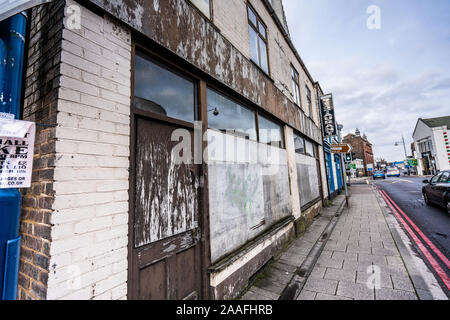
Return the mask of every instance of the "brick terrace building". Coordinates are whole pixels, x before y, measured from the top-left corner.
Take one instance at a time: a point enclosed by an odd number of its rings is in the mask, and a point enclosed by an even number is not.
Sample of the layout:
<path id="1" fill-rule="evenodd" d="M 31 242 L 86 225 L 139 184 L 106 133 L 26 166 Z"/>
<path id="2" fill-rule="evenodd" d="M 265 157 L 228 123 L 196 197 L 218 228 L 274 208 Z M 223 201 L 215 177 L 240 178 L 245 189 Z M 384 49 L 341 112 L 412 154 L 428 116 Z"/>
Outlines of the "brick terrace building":
<path id="1" fill-rule="evenodd" d="M 180 0 L 152 1 L 57 0 L 30 10 L 23 119 L 38 122 L 32 188 L 23 190 L 21 226 L 22 243 L 18 295 L 20 299 L 224 299 L 236 297 L 252 276 L 294 237 L 304 231 L 318 212 L 328 193 L 317 96 L 312 77 L 292 44 L 280 0 L 232 0 L 228 1 Z M 207 139 L 200 143 L 209 163 L 173 165 L 174 142 L 199 128 Z M 205 149 L 214 141 L 233 140 L 240 156 L 244 145 L 251 157 L 269 151 L 280 161 L 274 165 L 269 159 L 239 159 Z M 277 133 L 269 137 L 263 134 L 265 128 Z"/>
<path id="2" fill-rule="evenodd" d="M 372 145 L 367 139 L 366 134 L 361 137 L 360 132 L 357 128 L 355 134 L 348 134 L 344 137 L 343 142 L 349 144 L 352 148 L 352 152 L 356 153 L 356 158 L 363 160 L 364 164 L 364 171 L 366 176 L 370 176 L 370 172 L 366 169 L 368 164 L 374 164 L 374 158 L 373 154 Z"/>

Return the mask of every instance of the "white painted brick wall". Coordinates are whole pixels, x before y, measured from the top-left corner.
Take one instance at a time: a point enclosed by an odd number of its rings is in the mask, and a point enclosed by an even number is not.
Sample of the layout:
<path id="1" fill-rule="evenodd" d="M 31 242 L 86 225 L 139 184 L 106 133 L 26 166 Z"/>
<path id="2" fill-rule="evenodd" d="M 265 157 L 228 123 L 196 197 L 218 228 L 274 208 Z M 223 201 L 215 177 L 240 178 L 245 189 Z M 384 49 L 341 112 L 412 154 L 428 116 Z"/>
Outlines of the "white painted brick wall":
<path id="1" fill-rule="evenodd" d="M 99 16 L 70 0 L 65 6 L 76 5 L 81 8 L 81 30 L 63 29 L 61 76 L 58 106 L 58 118 L 54 188 L 55 192 L 50 268 L 47 299 L 125 299 L 127 294 L 127 272 L 129 160 L 131 72 L 131 38 L 129 32 L 107 18 Z"/>

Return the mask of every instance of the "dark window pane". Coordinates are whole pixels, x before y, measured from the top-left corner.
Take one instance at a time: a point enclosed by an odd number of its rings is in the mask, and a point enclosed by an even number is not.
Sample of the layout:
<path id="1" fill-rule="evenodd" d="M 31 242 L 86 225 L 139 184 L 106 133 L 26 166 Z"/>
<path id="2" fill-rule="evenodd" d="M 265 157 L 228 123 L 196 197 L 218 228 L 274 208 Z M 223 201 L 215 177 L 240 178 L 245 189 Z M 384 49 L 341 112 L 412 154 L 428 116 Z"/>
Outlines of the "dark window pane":
<path id="1" fill-rule="evenodd" d="M 191 2 L 199 8 L 199 10 L 209 18 L 210 18 L 210 0 L 191 0 Z"/>
<path id="2" fill-rule="evenodd" d="M 267 52 L 266 45 L 263 39 L 259 37 L 260 59 L 261 58 L 260 66 L 264 71 L 268 73 L 268 65 Z"/>
<path id="3" fill-rule="evenodd" d="M 281 126 L 261 116 L 258 116 L 259 132 L 259 142 L 268 144 L 282 148 L 284 148 L 282 129 Z"/>
<path id="4" fill-rule="evenodd" d="M 138 53 L 135 57 L 135 64 L 134 99 L 136 108 L 189 122 L 195 121 L 195 96 L 194 98 L 195 87 L 194 83 L 152 62 L 143 55 Z"/>
<path id="5" fill-rule="evenodd" d="M 208 126 L 211 128 L 220 130 L 224 132 L 228 130 L 234 132 L 236 135 L 244 137 L 248 139 L 257 140 L 255 116 L 254 112 L 246 108 L 211 89 L 208 88 L 207 93 L 208 117 Z"/>
<path id="6" fill-rule="evenodd" d="M 304 154 L 305 152 L 305 143 L 304 139 L 300 136 L 296 134 L 294 134 L 294 140 L 295 152 L 300 154 Z"/>
<path id="7" fill-rule="evenodd" d="M 249 24 L 250 47 L 251 59 L 258 65 L 260 65 L 258 51 L 258 37 L 256 32 Z"/>
<path id="8" fill-rule="evenodd" d="M 306 154 L 312 157 L 314 157 L 314 154 L 313 145 L 310 141 L 306 140 L 305 142 L 305 146 Z"/>
<path id="9" fill-rule="evenodd" d="M 253 26 L 257 26 L 257 19 L 255 14 L 251 8 L 249 6 L 248 8 L 248 12 L 249 20 L 255 25 Z"/>

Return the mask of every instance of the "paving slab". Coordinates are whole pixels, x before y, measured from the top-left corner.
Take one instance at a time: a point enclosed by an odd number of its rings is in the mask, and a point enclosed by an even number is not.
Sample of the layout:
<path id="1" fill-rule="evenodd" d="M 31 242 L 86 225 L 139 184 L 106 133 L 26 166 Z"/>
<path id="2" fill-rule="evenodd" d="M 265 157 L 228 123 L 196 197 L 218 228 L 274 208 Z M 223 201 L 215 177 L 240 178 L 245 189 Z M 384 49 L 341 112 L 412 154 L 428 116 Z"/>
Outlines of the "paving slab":
<path id="1" fill-rule="evenodd" d="M 317 294 L 317 292 L 314 292 L 306 290 L 302 290 L 302 291 L 298 297 L 297 300 L 315 300 L 315 298 Z"/>
<path id="2" fill-rule="evenodd" d="M 416 293 L 412 292 L 391 289 L 381 288 L 383 289 L 375 290 L 376 300 L 418 300 Z"/>
<path id="3" fill-rule="evenodd" d="M 433 295 L 423 286 L 417 287 L 417 282 L 410 276 L 402 255 L 398 241 L 390 227 L 381 205 L 371 186 L 358 186 L 350 188 L 358 191 L 350 197 L 350 208 L 343 210 L 338 220 L 334 217 L 337 205 L 323 209 L 319 218 L 315 220 L 306 233 L 295 241 L 291 247 L 280 255 L 279 259 L 266 268 L 264 274 L 242 298 L 256 299 L 259 294 L 262 299 L 279 299 L 283 292 L 282 299 L 313 300 L 415 300 L 419 299 L 428 300 L 433 299 Z M 325 228 L 329 228 L 330 221 L 334 221 L 325 244 L 320 237 Z M 290 294 L 290 288 L 294 288 L 295 294 Z"/>
<path id="4" fill-rule="evenodd" d="M 339 296 L 356 299 L 357 300 L 374 300 L 375 298 L 374 293 L 374 289 L 370 289 L 367 285 L 363 284 L 343 281 L 339 281 L 339 283 L 336 294 Z"/>
<path id="5" fill-rule="evenodd" d="M 305 286 L 304 286 L 303 290 L 306 290 L 320 293 L 324 293 L 333 295 L 336 293 L 336 289 L 338 284 L 338 281 L 334 280 L 324 279 L 313 278 L 309 278 L 306 282 Z"/>
<path id="6" fill-rule="evenodd" d="M 353 270 L 345 269 L 339 269 L 327 268 L 326 272 L 324 276 L 325 279 L 336 280 L 343 281 L 354 282 L 356 281 L 356 277 L 357 271 Z"/>
<path id="7" fill-rule="evenodd" d="M 317 293 L 315 300 L 322 300 L 326 301 L 339 300 L 353 300 L 353 299 L 340 296 L 334 295 L 330 295 L 321 293 Z"/>

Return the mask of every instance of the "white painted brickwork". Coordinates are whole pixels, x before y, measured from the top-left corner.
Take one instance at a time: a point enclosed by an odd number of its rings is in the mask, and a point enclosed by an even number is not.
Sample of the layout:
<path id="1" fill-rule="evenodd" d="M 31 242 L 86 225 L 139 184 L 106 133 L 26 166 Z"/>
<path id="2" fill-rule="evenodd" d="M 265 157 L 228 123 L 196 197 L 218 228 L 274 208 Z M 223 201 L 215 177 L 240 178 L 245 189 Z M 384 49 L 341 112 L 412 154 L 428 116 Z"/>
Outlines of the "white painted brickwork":
<path id="1" fill-rule="evenodd" d="M 126 299 L 127 289 L 127 270 L 129 159 L 131 55 L 131 37 L 129 32 L 106 18 L 99 16 L 71 1 L 67 1 L 66 6 L 77 5 L 81 10 L 81 30 L 69 30 L 66 22 L 63 36 L 60 90 L 58 104 L 55 182 L 54 181 L 55 199 L 54 205 L 50 269 L 47 299 Z"/>

